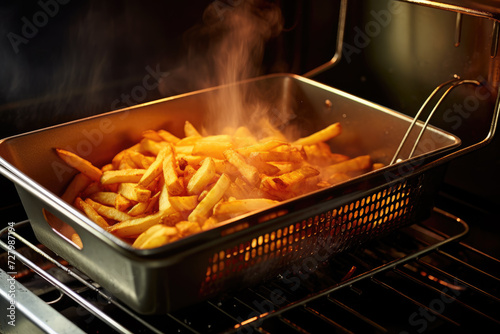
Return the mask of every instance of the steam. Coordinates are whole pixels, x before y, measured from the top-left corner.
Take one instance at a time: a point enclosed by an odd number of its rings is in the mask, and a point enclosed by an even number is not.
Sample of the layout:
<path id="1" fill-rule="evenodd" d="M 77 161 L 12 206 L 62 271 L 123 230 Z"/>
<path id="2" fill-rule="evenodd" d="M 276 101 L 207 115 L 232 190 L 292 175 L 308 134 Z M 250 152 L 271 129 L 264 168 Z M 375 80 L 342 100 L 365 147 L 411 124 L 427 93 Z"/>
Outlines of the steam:
<path id="1" fill-rule="evenodd" d="M 232 5 L 226 5 L 219 0 L 212 3 L 205 11 L 203 15 L 203 22 L 189 30 L 185 36 L 187 44 L 187 54 L 183 63 L 165 80 L 160 83 L 160 92 L 164 95 L 172 95 L 186 91 L 229 84 L 260 75 L 263 70 L 262 66 L 266 43 L 281 32 L 283 24 L 280 8 L 275 5 L 263 0 L 246 0 L 232 1 Z M 250 110 L 263 113 L 268 106 L 256 105 L 249 105 L 249 101 L 257 101 L 251 98 L 255 93 L 235 87 L 224 90 L 220 90 L 218 95 L 211 103 L 212 118 L 220 123 L 218 128 L 225 126 L 236 126 L 240 121 L 240 117 Z"/>

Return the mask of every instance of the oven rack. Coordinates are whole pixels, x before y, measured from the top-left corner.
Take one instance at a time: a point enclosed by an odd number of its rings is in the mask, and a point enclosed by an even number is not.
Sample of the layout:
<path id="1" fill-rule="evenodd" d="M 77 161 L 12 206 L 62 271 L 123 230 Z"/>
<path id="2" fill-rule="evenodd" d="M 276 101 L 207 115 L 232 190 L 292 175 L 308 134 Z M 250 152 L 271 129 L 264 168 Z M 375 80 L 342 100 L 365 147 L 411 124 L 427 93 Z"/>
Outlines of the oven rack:
<path id="1" fill-rule="evenodd" d="M 167 329 L 158 325 L 167 323 L 181 332 L 252 332 L 263 325 L 272 327 L 285 325 L 299 331 L 301 325 L 290 322 L 289 313 L 305 312 L 309 315 L 313 315 L 330 325 L 331 321 L 314 311 L 324 299 L 360 318 L 366 326 L 381 329 L 382 325 L 332 298 L 337 294 L 342 294 L 346 291 L 356 291 L 356 285 L 374 284 L 385 289 L 397 290 L 387 286 L 386 278 L 394 274 L 405 277 L 411 281 L 416 279 L 410 276 L 417 270 L 435 271 L 434 276 L 438 277 L 440 269 L 431 262 L 425 260 L 427 254 L 439 254 L 469 267 L 474 268 L 465 262 L 455 258 L 442 249 L 460 239 L 467 233 L 468 227 L 465 222 L 439 209 L 435 209 L 433 215 L 439 218 L 440 223 L 436 226 L 432 219 L 403 229 L 384 241 L 375 240 L 376 246 L 355 250 L 354 253 L 340 254 L 332 259 L 330 264 L 337 268 L 335 274 L 331 274 L 328 268 L 323 268 L 312 274 L 310 279 L 305 280 L 297 291 L 283 286 L 287 275 L 279 277 L 273 282 L 238 292 L 231 296 L 222 296 L 197 306 L 193 309 L 179 311 L 160 316 L 140 316 L 118 302 L 96 283 L 91 281 L 77 270 L 61 263 L 55 256 L 49 255 L 19 233 L 11 231 L 11 235 L 19 242 L 31 248 L 80 284 L 80 288 L 71 287 L 15 250 L 11 251 L 17 258 L 60 291 L 61 296 L 55 297 L 56 301 L 65 296 L 75 301 L 79 308 L 84 308 L 89 316 L 98 318 L 101 323 L 119 333 L 143 332 L 164 333 Z M 391 238 L 401 238 L 405 235 L 410 235 L 413 240 L 419 240 L 419 249 L 403 250 L 385 246 L 381 248 L 379 243 L 392 242 Z M 273 299 L 264 296 L 279 285 L 288 301 L 279 307 L 270 306 Z M 208 315 L 214 312 L 225 319 L 222 323 L 227 324 L 230 318 L 231 327 L 217 328 L 219 321 L 203 326 L 202 330 L 194 317 L 198 316 L 208 323 L 215 320 Z M 394 253 L 380 263 L 370 263 L 371 254 L 385 251 Z M 246 312 L 250 316 L 238 320 L 234 313 L 237 304 L 253 312 Z M 25 221 L 14 225 L 17 232 L 29 227 L 29 222 Z M 488 298 L 500 306 L 499 296 L 483 293 Z M 5 250 L 9 249 L 4 240 L 8 230 L 4 229 L 1 234 L 3 238 L 0 245 Z M 463 285 L 478 291 L 482 291 L 480 287 L 475 287 L 459 279 L 458 285 Z M 95 299 L 84 298 L 89 294 L 98 294 L 100 305 L 95 306 Z M 498 321 L 486 314 L 481 316 L 498 326 Z M 255 305 L 268 305 L 269 311 L 257 310 Z M 328 278 L 329 283 L 326 287 L 316 285 Z M 409 300 L 416 305 L 422 304 L 402 294 L 403 298 Z M 113 309 L 119 309 L 108 314 L 106 304 L 111 305 Z M 314 292 L 304 292 L 308 286 L 314 286 Z M 442 222 L 443 218 L 447 224 L 443 229 Z M 484 276 L 484 271 L 477 269 L 480 274 Z M 493 274 L 489 279 L 498 280 Z M 122 324 L 125 318 L 128 325 Z M 336 282 L 331 284 L 332 276 Z M 228 308 L 232 302 L 235 306 Z M 29 309 L 30 305 L 23 305 Z M 431 274 L 426 277 L 430 280 Z"/>

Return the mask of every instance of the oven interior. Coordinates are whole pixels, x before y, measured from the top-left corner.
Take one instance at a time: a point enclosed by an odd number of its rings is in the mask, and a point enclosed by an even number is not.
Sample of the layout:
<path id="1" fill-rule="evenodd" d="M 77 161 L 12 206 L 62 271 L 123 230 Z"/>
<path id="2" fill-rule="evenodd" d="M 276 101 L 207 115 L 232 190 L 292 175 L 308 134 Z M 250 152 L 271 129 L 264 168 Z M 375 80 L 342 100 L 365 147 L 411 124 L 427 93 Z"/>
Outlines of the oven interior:
<path id="1" fill-rule="evenodd" d="M 57 265 L 25 245 L 25 241 L 37 245 L 13 185 L 2 177 L 0 197 L 3 227 L 15 222 L 17 255 L 15 270 L 19 275 L 16 291 L 18 305 L 35 309 L 34 316 L 17 311 L 17 327 L 37 332 L 47 324 L 57 332 L 108 332 L 262 332 L 422 332 L 437 331 L 468 332 L 479 329 L 498 329 L 500 305 L 500 249 L 498 245 L 500 214 L 495 210 L 500 202 L 498 169 L 500 164 L 498 135 L 489 144 L 450 161 L 432 216 L 427 220 L 330 259 L 303 264 L 303 269 L 285 272 L 271 281 L 205 302 L 174 313 L 160 316 L 139 316 L 113 300 L 109 294 L 41 245 L 42 250 L 56 260 Z M 2 45 L 1 60 L 0 133 L 4 137 L 205 87 L 208 82 L 188 79 L 206 75 L 206 59 L 200 56 L 207 46 L 199 27 L 208 7 L 220 21 L 243 1 L 217 1 L 171 2 L 147 4 L 91 1 L 84 3 L 53 1 L 35 3 L 17 2 L 2 4 Z M 465 86 L 454 89 L 441 105 L 430 123 L 458 136 L 467 147 L 487 137 L 496 105 L 499 76 L 498 35 L 498 8 L 490 1 L 447 2 L 387 1 L 348 1 L 340 62 L 315 76 L 315 80 L 412 116 L 434 88 L 454 75 L 479 81 L 484 85 L 480 90 Z M 303 74 L 330 60 L 337 46 L 341 1 L 297 1 L 272 1 L 281 11 L 284 19 L 282 32 L 266 41 L 258 74 L 285 72 Z M 2 255 L 2 306 L 8 306 L 8 259 L 6 251 Z M 45 275 L 44 271 L 57 278 L 56 288 Z M 0 323 L 1 329 L 10 329 L 5 316 Z M 44 272 L 34 273 L 21 263 L 40 269 Z"/>

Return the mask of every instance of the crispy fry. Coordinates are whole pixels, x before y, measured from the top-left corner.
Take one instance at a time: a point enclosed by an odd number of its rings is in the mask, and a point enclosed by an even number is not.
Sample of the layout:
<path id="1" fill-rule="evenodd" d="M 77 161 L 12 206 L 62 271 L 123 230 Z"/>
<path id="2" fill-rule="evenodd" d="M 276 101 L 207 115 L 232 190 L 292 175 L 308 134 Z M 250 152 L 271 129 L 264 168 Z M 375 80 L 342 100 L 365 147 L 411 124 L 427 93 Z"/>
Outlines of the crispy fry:
<path id="1" fill-rule="evenodd" d="M 249 159 L 249 164 L 250 164 L 256 168 L 261 174 L 270 175 L 275 175 L 279 173 L 281 170 L 277 167 L 271 164 L 261 160 L 257 158 L 258 159 Z"/>
<path id="2" fill-rule="evenodd" d="M 197 233 L 201 231 L 201 229 L 198 223 L 189 221 L 181 221 L 176 224 L 175 227 L 180 235 L 184 237 Z"/>
<path id="3" fill-rule="evenodd" d="M 111 164 L 113 167 L 113 169 L 118 169 L 121 161 L 123 159 L 124 155 L 129 153 L 132 152 L 136 152 L 140 150 L 140 143 L 138 143 L 128 148 L 123 150 L 114 156 L 111 162 Z"/>
<path id="4" fill-rule="evenodd" d="M 370 155 L 361 156 L 334 164 L 326 167 L 324 172 L 328 175 L 338 172 L 347 173 L 351 172 L 355 172 L 365 170 L 371 168 L 372 162 Z"/>
<path id="5" fill-rule="evenodd" d="M 256 143 L 252 145 L 244 147 L 241 147 L 236 150 L 237 152 L 244 156 L 248 156 L 252 153 L 257 152 L 266 152 L 274 149 L 282 145 L 289 145 L 285 142 L 276 140 L 272 140 L 268 141 Z"/>
<path id="6" fill-rule="evenodd" d="M 200 194 L 207 185 L 213 181 L 216 172 L 215 168 L 215 164 L 212 158 L 208 157 L 203 162 L 201 166 L 192 177 L 189 181 L 186 187 L 187 192 L 189 195 Z"/>
<path id="7" fill-rule="evenodd" d="M 163 163 L 163 173 L 166 186 L 170 194 L 174 196 L 182 194 L 184 190 L 184 186 L 180 180 L 177 173 L 177 162 L 175 158 L 174 153 L 171 146 L 169 144 Z"/>
<path id="8" fill-rule="evenodd" d="M 188 221 L 194 221 L 198 222 L 203 221 L 206 219 L 209 212 L 214 206 L 222 197 L 229 186 L 231 182 L 229 178 L 226 174 L 222 174 L 221 176 L 214 186 L 200 202 L 188 217 Z"/>
<path id="9" fill-rule="evenodd" d="M 215 227 L 219 222 L 216 217 L 212 216 L 206 220 L 205 221 L 201 226 L 201 229 L 204 231 Z"/>
<path id="10" fill-rule="evenodd" d="M 279 170 L 276 174 L 276 175 L 280 175 L 291 172 L 292 171 L 298 168 L 297 164 L 293 163 L 285 162 L 270 162 L 268 163 L 278 168 Z"/>
<path id="11" fill-rule="evenodd" d="M 185 136 L 187 137 L 194 136 L 201 137 L 201 135 L 195 127 L 188 121 L 186 121 L 184 127 Z"/>
<path id="12" fill-rule="evenodd" d="M 141 249 L 155 248 L 167 244 L 171 239 L 177 235 L 178 231 L 175 227 L 170 227 L 162 224 L 158 224 L 152 226 L 145 231 L 139 235 L 132 245 L 134 247 Z"/>
<path id="13" fill-rule="evenodd" d="M 130 159 L 138 169 L 147 169 L 155 159 L 154 157 L 148 157 L 139 152 L 130 150 L 127 154 Z"/>
<path id="14" fill-rule="evenodd" d="M 101 168 L 102 173 L 103 172 L 105 172 L 106 171 L 115 169 L 113 165 L 111 164 L 107 164 L 105 165 Z"/>
<path id="15" fill-rule="evenodd" d="M 212 141 L 200 140 L 193 146 L 192 153 L 193 155 L 206 156 L 215 158 L 220 159 L 224 158 L 223 152 L 229 149 L 233 146 L 231 142 L 221 141 Z"/>
<path id="16" fill-rule="evenodd" d="M 172 143 L 176 143 L 179 142 L 180 138 L 165 130 L 161 129 L 157 131 L 157 133 L 162 139 L 164 141 Z"/>
<path id="17" fill-rule="evenodd" d="M 253 185 L 258 185 L 260 182 L 260 177 L 257 168 L 245 162 L 244 158 L 238 153 L 232 149 L 227 150 L 223 153 L 225 157 L 232 165 L 236 167 L 246 181 Z"/>
<path id="18" fill-rule="evenodd" d="M 156 132 L 158 131 L 152 130 L 146 130 L 142 132 L 142 136 L 145 138 L 147 138 L 157 142 L 159 142 L 163 140 L 161 136 Z"/>
<path id="19" fill-rule="evenodd" d="M 89 196 L 89 198 L 104 205 L 110 206 L 114 206 L 117 198 L 118 194 L 117 194 L 113 192 L 108 192 L 100 191 L 94 193 Z"/>
<path id="20" fill-rule="evenodd" d="M 175 153 L 178 154 L 186 156 L 186 155 L 189 156 L 193 154 L 194 145 L 186 145 L 184 146 L 175 146 L 174 151 L 175 149 Z"/>
<path id="21" fill-rule="evenodd" d="M 183 175 L 184 179 L 184 184 L 187 184 L 189 187 L 189 183 L 193 176 L 196 174 L 197 170 L 193 167 L 191 165 L 187 165 L 184 169 Z M 189 191 L 188 189 L 188 193 L 189 195 Z"/>
<path id="22" fill-rule="evenodd" d="M 306 137 L 301 138 L 297 140 L 292 144 L 296 145 L 313 145 L 319 142 L 324 142 L 335 137 L 341 133 L 341 127 L 340 123 L 335 123 L 321 130 Z"/>
<path id="23" fill-rule="evenodd" d="M 199 135 L 194 135 L 192 136 L 187 136 L 178 141 L 175 146 L 177 148 L 186 146 L 190 146 L 190 147 L 194 146 L 197 142 L 201 140 L 203 138 Z"/>
<path id="24" fill-rule="evenodd" d="M 170 194 L 169 196 L 168 190 L 165 183 L 163 181 L 161 188 L 158 202 L 160 211 L 166 211 L 170 209 L 171 207 L 171 205 L 169 200 Z"/>
<path id="25" fill-rule="evenodd" d="M 75 203 L 76 207 L 85 212 L 86 215 L 94 222 L 98 225 L 103 228 L 105 228 L 109 227 L 109 225 L 105 219 L 89 204 L 84 201 L 80 198 L 78 197 L 75 201 Z"/>
<path id="26" fill-rule="evenodd" d="M 141 141 L 140 145 L 141 144 L 140 148 L 142 152 L 146 152 L 157 156 L 161 149 L 167 145 L 169 145 L 165 142 L 157 142 L 147 138 L 145 138 Z"/>
<path id="27" fill-rule="evenodd" d="M 183 212 L 191 211 L 195 208 L 198 203 L 198 196 L 194 195 L 190 196 L 173 196 L 169 197 L 169 200 L 172 206 L 176 211 Z"/>
<path id="28" fill-rule="evenodd" d="M 182 168 L 188 165 L 195 167 L 196 167 L 206 158 L 202 156 L 197 156 L 181 154 L 177 155 L 176 153 L 176 157 L 178 158 L 178 165 L 181 170 L 185 168 Z"/>
<path id="29" fill-rule="evenodd" d="M 163 162 L 167 154 L 171 151 L 171 147 L 168 146 L 161 149 L 157 156 L 155 160 L 149 167 L 145 172 L 139 181 L 137 186 L 145 187 L 149 185 L 154 179 L 162 173 L 163 169 Z"/>
<path id="30" fill-rule="evenodd" d="M 118 169 L 135 169 L 139 168 L 137 164 L 135 162 L 131 157 L 130 152 L 127 152 L 123 157 L 119 164 Z M 112 170 L 111 168 L 108 170 Z"/>
<path id="31" fill-rule="evenodd" d="M 79 173 L 74 176 L 72 180 L 65 190 L 61 197 L 65 202 L 69 203 L 73 203 L 78 195 L 82 193 L 91 183 L 91 179 L 86 176 L 84 173 Z"/>
<path id="32" fill-rule="evenodd" d="M 129 207 L 133 205 L 133 202 L 129 199 L 118 193 L 115 199 L 114 207 L 118 210 L 123 212 L 127 210 Z"/>
<path id="33" fill-rule="evenodd" d="M 71 152 L 61 149 L 57 148 L 56 151 L 58 155 L 65 163 L 81 172 L 92 180 L 97 181 L 101 178 L 102 172 L 99 168 L 95 167 L 92 163 Z"/>
<path id="34" fill-rule="evenodd" d="M 179 213 L 172 209 L 171 210 L 159 211 L 154 214 L 143 217 L 138 218 L 134 218 L 120 222 L 109 227 L 107 230 L 117 236 L 129 238 L 138 236 L 152 226 L 157 224 L 169 222 L 167 225 L 175 225 L 176 222 L 180 221 L 180 217 Z"/>
<path id="35" fill-rule="evenodd" d="M 86 200 L 85 198 L 85 203 L 91 205 L 94 210 L 104 217 L 114 220 L 118 221 L 122 221 L 127 220 L 133 218 L 127 214 L 116 209 L 116 208 L 103 205 L 94 201 L 89 198 L 87 198 Z"/>
<path id="36" fill-rule="evenodd" d="M 295 150 L 296 151 L 278 152 L 274 151 L 266 152 L 254 152 L 250 154 L 249 158 L 250 160 L 266 162 L 300 162 L 304 161 L 303 155 L 299 151 Z"/>
<path id="37" fill-rule="evenodd" d="M 238 169 L 227 161 L 225 160 L 217 159 L 213 159 L 215 166 L 216 173 L 219 174 L 225 173 L 230 176 L 235 176 L 239 175 L 239 173 Z"/>
<path id="38" fill-rule="evenodd" d="M 90 196 L 91 195 L 96 192 L 102 191 L 102 185 L 98 182 L 91 182 L 83 191 L 80 196 L 80 197 L 85 198 Z"/>
<path id="39" fill-rule="evenodd" d="M 290 190 L 293 186 L 301 183 L 305 179 L 309 177 L 315 176 L 321 174 L 318 170 L 313 168 L 309 166 L 305 166 L 300 168 L 289 173 L 284 174 L 276 177 L 266 177 L 262 182 L 262 184 L 265 189 L 284 190 Z"/>
<path id="40" fill-rule="evenodd" d="M 141 202 L 137 203 L 133 206 L 130 209 L 127 213 L 128 215 L 136 217 L 145 213 L 148 206 L 148 202 Z"/>
<path id="41" fill-rule="evenodd" d="M 155 205 L 159 202 L 160 193 L 157 193 L 146 202 L 138 202 L 126 213 L 132 216 L 137 216 L 151 213 L 154 209 Z"/>
<path id="42" fill-rule="evenodd" d="M 341 154 L 332 153 L 329 145 L 323 142 L 320 142 L 313 145 L 306 145 L 303 147 L 307 157 L 307 161 L 312 164 L 320 166 L 324 166 L 334 164 L 339 162 L 344 161 L 349 159 L 349 157 Z"/>
<path id="43" fill-rule="evenodd" d="M 142 169 L 127 169 L 123 170 L 114 170 L 103 172 L 99 182 L 103 185 L 117 183 L 122 183 L 126 182 L 131 183 L 136 183 L 140 181 L 146 170 Z"/>
<path id="44" fill-rule="evenodd" d="M 214 215 L 227 215 L 234 216 L 257 210 L 263 209 L 279 203 L 279 201 L 272 200 L 268 199 L 258 198 L 256 199 L 247 199 L 235 200 L 223 202 L 218 203 L 214 208 Z"/>
<path id="45" fill-rule="evenodd" d="M 342 172 L 336 172 L 331 175 L 330 175 L 326 181 L 328 182 L 328 184 L 332 185 L 336 184 L 349 180 L 351 177 L 346 174 Z"/>
<path id="46" fill-rule="evenodd" d="M 138 202 L 144 202 L 148 201 L 151 196 L 151 191 L 147 189 L 141 187 L 136 184 L 132 183 L 120 183 L 119 187 L 118 188 L 118 193 L 130 200 Z"/>

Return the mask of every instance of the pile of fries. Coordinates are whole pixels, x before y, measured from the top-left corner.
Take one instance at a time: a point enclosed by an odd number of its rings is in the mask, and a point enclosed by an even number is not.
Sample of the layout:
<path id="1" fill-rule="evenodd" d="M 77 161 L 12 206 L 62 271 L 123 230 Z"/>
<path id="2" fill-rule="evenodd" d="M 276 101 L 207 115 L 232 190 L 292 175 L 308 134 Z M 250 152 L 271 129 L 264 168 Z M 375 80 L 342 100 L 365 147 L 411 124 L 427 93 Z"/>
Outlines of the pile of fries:
<path id="1" fill-rule="evenodd" d="M 249 212 L 266 208 L 284 200 L 341 182 L 370 170 L 379 168 L 368 155 L 351 158 L 341 154 L 333 153 L 326 142 L 341 133 L 341 124 L 335 123 L 309 136 L 290 142 L 277 130 L 272 136 L 259 140 L 251 134 L 247 127 L 240 127 L 220 135 L 202 135 L 191 123 L 186 122 L 184 127 L 185 137 L 181 139 L 166 130 L 145 130 L 140 142 L 118 153 L 109 164 L 99 168 L 87 160 L 66 150 L 56 148 L 56 152 L 62 160 L 79 171 L 64 192 L 62 199 L 74 205 L 102 228 L 127 241 L 137 248 L 154 248 L 213 227 L 225 220 Z M 76 234 L 73 242 L 80 243 Z"/>

